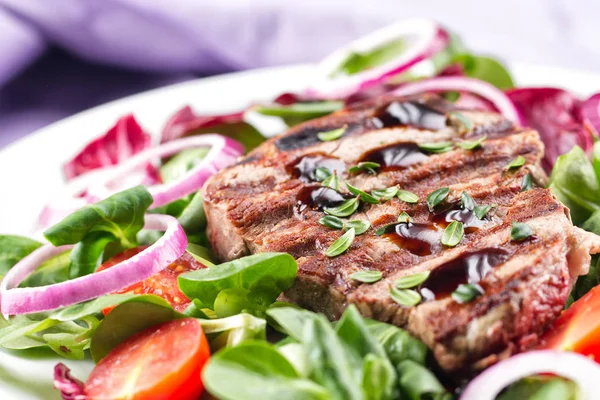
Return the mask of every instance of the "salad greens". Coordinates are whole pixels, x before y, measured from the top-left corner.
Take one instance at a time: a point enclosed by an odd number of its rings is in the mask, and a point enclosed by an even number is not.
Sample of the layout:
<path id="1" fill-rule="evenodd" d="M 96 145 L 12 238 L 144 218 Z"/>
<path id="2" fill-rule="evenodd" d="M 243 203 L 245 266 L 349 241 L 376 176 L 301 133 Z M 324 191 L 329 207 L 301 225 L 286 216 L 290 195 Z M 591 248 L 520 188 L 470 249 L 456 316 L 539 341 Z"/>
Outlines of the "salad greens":
<path id="1" fill-rule="evenodd" d="M 590 232 L 600 235 L 600 143 L 596 142 L 593 147 L 591 162 L 585 153 L 580 147 L 576 146 L 569 152 L 559 157 L 554 166 L 550 179 L 549 187 L 557 198 L 569 208 L 573 223 Z M 600 257 L 593 256 L 588 274 L 578 278 L 567 303 L 567 308 L 574 301 L 580 298 L 600 283 L 600 268 L 598 264 Z"/>
<path id="2" fill-rule="evenodd" d="M 228 262 L 215 267 L 189 272 L 181 275 L 178 279 L 180 290 L 189 298 L 199 300 L 204 307 L 212 309 L 227 309 L 226 314 L 231 315 L 241 312 L 249 304 L 253 312 L 259 313 L 264 311 L 278 297 L 280 293 L 292 286 L 296 277 L 297 265 L 293 257 L 286 253 L 261 253 Z"/>
<path id="3" fill-rule="evenodd" d="M 9 235 L 0 235 L 0 278 L 8 272 L 15 264 L 41 246 L 41 243 L 25 237 Z"/>
<path id="4" fill-rule="evenodd" d="M 264 343 L 249 342 L 218 352 L 207 365 L 203 375 L 207 390 L 222 399 L 270 399 L 289 398 L 344 399 L 387 399 L 402 398 L 417 399 L 432 398 L 441 399 L 448 395 L 443 387 L 424 365 L 427 351 L 424 345 L 399 328 L 388 324 L 363 318 L 354 306 L 349 306 L 335 327 L 324 316 L 292 307 L 272 307 L 267 313 L 279 329 L 290 336 L 274 346 Z M 286 385 L 291 387 L 289 391 L 284 389 Z"/>
<path id="5" fill-rule="evenodd" d="M 71 264 L 68 275 L 72 278 L 92 273 L 101 262 L 102 254 L 109 243 L 117 242 L 121 249 L 132 248 L 137 244 L 136 236 L 144 225 L 144 215 L 153 200 L 147 189 L 142 186 L 138 186 L 118 193 L 94 204 L 87 205 L 67 217 L 57 224 L 47 229 L 44 233 L 45 238 L 55 246 L 71 244 L 76 244 L 71 253 Z"/>
<path id="6" fill-rule="evenodd" d="M 404 39 L 397 39 L 384 44 L 366 52 L 351 52 L 338 68 L 337 70 L 332 73 L 333 77 L 340 74 L 352 75 L 378 66 L 390 61 L 406 50 L 407 44 Z"/>
<path id="7" fill-rule="evenodd" d="M 581 398 L 577 385 L 574 382 L 558 377 L 538 376 L 536 377 L 529 377 L 511 385 L 496 399 L 499 400 L 519 400 L 523 399 L 534 400 L 577 400 Z"/>
<path id="8" fill-rule="evenodd" d="M 273 104 L 266 106 L 256 106 L 253 110 L 263 115 L 279 117 L 289 126 L 293 126 L 308 120 L 324 116 L 343 108 L 344 103 L 340 101 L 320 101 L 316 102 L 298 102 L 288 105 Z"/>

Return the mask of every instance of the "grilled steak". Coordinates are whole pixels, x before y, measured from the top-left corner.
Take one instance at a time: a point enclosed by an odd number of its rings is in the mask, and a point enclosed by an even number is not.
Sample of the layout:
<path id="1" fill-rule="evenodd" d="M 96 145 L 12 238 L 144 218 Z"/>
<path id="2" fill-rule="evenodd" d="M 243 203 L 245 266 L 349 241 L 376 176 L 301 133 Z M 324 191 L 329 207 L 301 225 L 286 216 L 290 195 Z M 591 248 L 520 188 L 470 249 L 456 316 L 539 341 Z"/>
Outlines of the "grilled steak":
<path id="1" fill-rule="evenodd" d="M 216 174 L 205 187 L 205 204 L 209 225 L 209 236 L 215 252 L 224 261 L 252 253 L 277 251 L 291 253 L 298 261 L 299 273 L 296 285 L 284 294 L 288 300 L 336 319 L 348 304 L 356 304 L 363 315 L 404 327 L 429 346 L 441 367 L 452 374 L 477 370 L 514 353 L 530 348 L 561 312 L 576 276 L 587 272 L 591 253 L 600 252 L 600 238 L 572 226 L 568 210 L 546 189 L 529 187 L 529 181 L 543 186 L 547 178 L 539 165 L 544 147 L 536 131 L 517 127 L 496 113 L 461 110 L 435 96 L 400 98 L 386 96 L 360 103 L 329 116 L 299 125 L 261 145 L 237 164 Z M 357 219 L 370 222 L 371 228 L 354 240 L 349 250 L 336 257 L 327 257 L 324 252 L 343 232 L 318 224 L 325 207 L 334 207 L 351 197 L 345 182 L 365 192 L 396 186 L 419 195 L 419 201 L 413 205 L 396 197 L 373 205 L 361 200 L 359 209 L 344 221 Z M 430 271 L 429 277 L 418 289 L 424 300 L 415 307 L 404 307 L 390 299 L 390 289 L 398 278 L 423 271 Z M 447 247 L 440 242 L 444 229 L 452 220 L 462 221 L 466 232 L 457 247 Z M 459 305 L 450 295 L 461 283 L 478 283 L 485 294 Z M 460 203 L 462 191 L 469 193 L 477 204 L 496 206 L 481 218 Z M 381 270 L 384 279 L 372 284 L 356 282 L 348 275 L 361 270 Z M 317 180 L 322 167 L 340 176 L 339 191 L 323 187 Z M 511 240 L 511 222 L 525 222 L 534 233 L 521 241 Z M 425 201 L 430 193 L 445 186 L 451 189 L 446 200 L 432 210 Z M 487 136 L 481 147 L 466 150 L 458 146 L 443 146 L 443 142 L 461 143 Z M 318 133 L 344 128 L 342 137 L 324 142 Z M 360 162 L 375 162 L 379 167 L 347 171 Z M 523 156 L 524 164 L 508 168 L 509 162 Z M 397 221 L 402 212 L 408 213 L 413 221 Z"/>

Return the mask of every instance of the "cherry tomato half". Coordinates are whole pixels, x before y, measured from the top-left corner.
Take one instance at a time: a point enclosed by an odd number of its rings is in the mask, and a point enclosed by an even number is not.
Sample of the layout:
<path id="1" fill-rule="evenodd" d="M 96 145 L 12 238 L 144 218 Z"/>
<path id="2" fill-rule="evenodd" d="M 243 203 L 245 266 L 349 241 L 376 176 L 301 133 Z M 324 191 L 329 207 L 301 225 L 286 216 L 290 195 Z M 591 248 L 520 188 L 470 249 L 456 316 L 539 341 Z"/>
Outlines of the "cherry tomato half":
<path id="1" fill-rule="evenodd" d="M 201 375 L 202 369 L 210 356 L 209 346 L 199 321 L 193 317 L 171 321 L 149 328 L 129 338 L 114 349 L 96 365 L 84 386 L 84 391 L 90 399 L 175 400 L 197 400 L 203 390 Z"/>
<path id="2" fill-rule="evenodd" d="M 182 256 L 171 264 L 166 268 L 146 279 L 130 286 L 113 293 L 153 294 L 163 298 L 169 302 L 175 310 L 181 312 L 185 310 L 190 301 L 179 289 L 177 281 L 178 276 L 183 273 L 199 269 L 205 268 L 205 266 L 199 262 L 192 256 L 186 251 Z M 120 262 L 130 258 L 146 248 L 142 246 L 124 251 L 107 261 L 98 268 L 99 271 L 112 267 Z M 108 308 L 103 311 L 105 315 L 113 308 Z"/>
<path id="3" fill-rule="evenodd" d="M 597 286 L 581 298 L 572 304 L 555 322 L 548 332 L 542 338 L 540 348 L 549 349 L 572 351 L 588 356 L 600 363 L 600 286 Z"/>

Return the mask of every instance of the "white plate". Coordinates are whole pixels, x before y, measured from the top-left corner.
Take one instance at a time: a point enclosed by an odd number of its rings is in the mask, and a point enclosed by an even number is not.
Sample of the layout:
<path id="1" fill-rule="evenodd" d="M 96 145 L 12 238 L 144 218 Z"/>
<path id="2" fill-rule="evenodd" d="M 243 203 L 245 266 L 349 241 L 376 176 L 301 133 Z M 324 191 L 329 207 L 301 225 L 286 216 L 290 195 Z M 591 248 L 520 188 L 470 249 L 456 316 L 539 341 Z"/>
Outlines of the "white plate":
<path id="1" fill-rule="evenodd" d="M 63 181 L 61 166 L 92 138 L 104 132 L 123 114 L 132 112 L 140 123 L 149 133 L 158 134 L 166 121 L 176 110 L 187 104 L 200 113 L 219 113 L 240 110 L 254 101 L 268 100 L 284 91 L 301 89 L 310 81 L 312 69 L 309 65 L 256 70 L 219 76 L 187 82 L 127 97 L 86 111 L 48 126 L 9 146 L 0 152 L 0 233 L 28 235 L 34 226 L 39 212 L 50 195 L 60 189 Z M 58 393 L 52 390 L 52 367 L 61 360 L 74 369 L 75 375 L 84 378 L 93 366 L 91 361 L 75 362 L 54 357 L 36 358 L 24 358 L 4 352 L 0 357 L 0 399 L 46 399 L 59 398 Z M 512 65 L 511 69 L 518 85 L 539 86 L 559 86 L 584 96 L 600 89 L 600 75 L 555 68 L 524 65 Z"/>

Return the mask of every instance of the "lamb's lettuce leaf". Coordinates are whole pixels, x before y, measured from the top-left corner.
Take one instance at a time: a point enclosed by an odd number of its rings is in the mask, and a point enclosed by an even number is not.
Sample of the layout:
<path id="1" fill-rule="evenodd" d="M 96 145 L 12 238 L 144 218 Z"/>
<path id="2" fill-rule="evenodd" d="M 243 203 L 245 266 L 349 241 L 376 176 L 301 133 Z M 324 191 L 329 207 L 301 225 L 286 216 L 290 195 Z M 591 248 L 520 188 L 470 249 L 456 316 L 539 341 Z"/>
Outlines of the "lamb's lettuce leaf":
<path id="1" fill-rule="evenodd" d="M 206 368 L 204 378 L 208 391 L 220 398 L 242 400 L 258 398 L 257 387 L 265 387 L 260 393 L 262 400 L 275 400 L 281 398 L 280 385 L 289 384 L 298 396 L 310 398 L 315 393 L 322 393 L 329 399 L 386 400 L 398 398 L 416 399 L 450 399 L 451 395 L 446 392 L 433 373 L 424 366 L 426 347 L 408 334 L 398 334 L 402 329 L 380 322 L 372 322 L 362 317 L 355 306 L 350 305 L 344 313 L 339 322 L 332 324 L 324 316 L 293 307 L 273 306 L 267 312 L 271 324 L 289 335 L 275 346 L 268 345 L 264 348 L 243 351 L 249 343 L 219 352 L 213 356 Z M 275 360 L 290 373 L 289 377 L 282 377 L 270 364 Z M 413 352 L 408 348 L 416 343 L 418 350 Z M 223 380 L 222 377 L 236 375 L 236 379 Z M 404 343 L 392 343 L 395 339 Z"/>
<path id="2" fill-rule="evenodd" d="M 16 264 L 22 259 L 41 246 L 42 244 L 34 240 L 22 236 L 6 235 L 0 235 L 0 279 Z"/>
<path id="3" fill-rule="evenodd" d="M 520 400 L 524 399 L 531 400 L 577 400 L 581 398 L 579 392 L 578 386 L 573 382 L 559 377 L 543 376 L 537 376 L 523 379 L 509 386 L 503 393 L 498 396 L 497 400 Z"/>
<path id="4" fill-rule="evenodd" d="M 77 244 L 71 253 L 71 264 L 69 272 L 69 277 L 73 278 L 94 272 L 95 268 L 101 261 L 102 254 L 109 243 L 117 243 L 121 250 L 137 246 L 137 235 L 144 226 L 144 214 L 153 201 L 152 197 L 144 186 L 138 186 L 115 194 L 94 204 L 87 205 L 73 213 L 57 224 L 47 229 L 44 233 L 45 238 L 55 246 L 71 244 Z"/>
<path id="5" fill-rule="evenodd" d="M 582 225 L 595 211 L 600 211 L 600 186 L 592 164 L 585 153 L 580 147 L 576 146 L 569 152 L 559 157 L 555 164 L 551 175 L 549 187 L 557 198 L 565 205 L 569 208 L 574 225 Z"/>
<path id="6" fill-rule="evenodd" d="M 255 306 L 265 310 L 285 290 L 292 286 L 295 280 L 297 272 L 297 264 L 293 257 L 286 253 L 261 253 L 224 263 L 210 268 L 189 272 L 179 276 L 178 281 L 180 289 L 188 298 L 197 299 L 206 307 L 210 309 L 215 309 L 216 300 L 222 291 L 228 290 L 223 296 L 228 297 L 220 299 L 220 305 L 224 302 L 228 304 L 226 315 L 232 315 L 240 312 L 248 305 Z"/>

